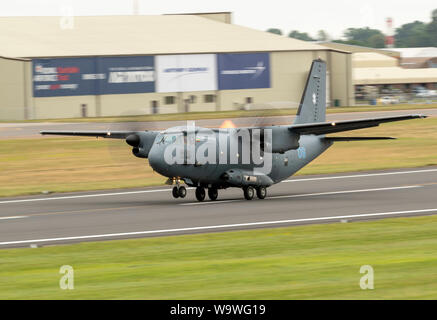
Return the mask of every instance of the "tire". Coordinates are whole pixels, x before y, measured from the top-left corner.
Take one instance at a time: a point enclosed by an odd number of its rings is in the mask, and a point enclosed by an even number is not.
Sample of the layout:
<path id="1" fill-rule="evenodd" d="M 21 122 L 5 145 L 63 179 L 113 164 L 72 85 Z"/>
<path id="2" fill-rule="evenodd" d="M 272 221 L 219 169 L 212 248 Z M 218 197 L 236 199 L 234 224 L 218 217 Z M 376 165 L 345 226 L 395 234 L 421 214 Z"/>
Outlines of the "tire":
<path id="1" fill-rule="evenodd" d="M 205 190 L 203 187 L 197 187 L 195 192 L 196 198 L 199 202 L 204 201 L 206 195 Z"/>
<path id="2" fill-rule="evenodd" d="M 176 185 L 174 188 L 173 186 L 172 193 L 172 194 L 174 198 L 178 198 L 179 196 L 179 191 Z"/>
<path id="3" fill-rule="evenodd" d="M 218 196 L 218 190 L 215 188 L 209 188 L 208 191 L 208 195 L 209 199 L 213 201 L 217 200 Z"/>
<path id="4" fill-rule="evenodd" d="M 248 186 L 243 189 L 244 191 L 244 196 L 246 200 L 251 200 L 253 199 L 255 194 L 255 190 L 252 186 Z"/>
<path id="5" fill-rule="evenodd" d="M 256 190 L 257 197 L 260 199 L 265 199 L 267 195 L 267 191 L 266 187 L 258 187 Z"/>
<path id="6" fill-rule="evenodd" d="M 185 198 L 187 194 L 187 191 L 185 187 L 184 186 L 180 186 L 182 187 L 179 187 L 178 194 L 180 198 Z"/>

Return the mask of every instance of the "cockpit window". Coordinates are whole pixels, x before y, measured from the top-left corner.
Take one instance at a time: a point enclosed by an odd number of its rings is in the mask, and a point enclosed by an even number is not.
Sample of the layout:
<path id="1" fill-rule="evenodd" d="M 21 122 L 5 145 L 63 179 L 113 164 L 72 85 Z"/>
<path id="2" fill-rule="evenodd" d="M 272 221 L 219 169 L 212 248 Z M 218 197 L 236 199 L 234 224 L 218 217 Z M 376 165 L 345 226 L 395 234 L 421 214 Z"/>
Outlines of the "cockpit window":
<path id="1" fill-rule="evenodd" d="M 162 134 L 158 136 L 156 140 L 156 144 L 165 144 L 174 143 L 177 139 L 176 135 L 174 134 Z"/>
<path id="2" fill-rule="evenodd" d="M 156 144 L 163 144 L 165 139 L 165 136 L 163 135 L 159 135 L 156 140 Z"/>

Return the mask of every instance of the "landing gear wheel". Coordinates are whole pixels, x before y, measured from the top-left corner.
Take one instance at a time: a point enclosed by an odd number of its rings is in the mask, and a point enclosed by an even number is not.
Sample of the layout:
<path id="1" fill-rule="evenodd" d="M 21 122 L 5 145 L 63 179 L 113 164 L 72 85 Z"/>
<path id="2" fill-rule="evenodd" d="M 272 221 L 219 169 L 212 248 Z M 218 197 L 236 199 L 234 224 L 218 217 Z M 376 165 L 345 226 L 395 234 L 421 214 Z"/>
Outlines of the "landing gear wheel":
<path id="1" fill-rule="evenodd" d="M 248 187 L 244 187 L 244 196 L 246 200 L 252 200 L 254 197 L 255 193 L 255 189 L 251 186 L 246 186 Z"/>
<path id="2" fill-rule="evenodd" d="M 179 196 L 179 191 L 177 186 L 175 186 L 174 188 L 173 186 L 172 193 L 172 194 L 174 198 L 178 198 Z"/>
<path id="3" fill-rule="evenodd" d="M 257 197 L 260 199 L 265 199 L 266 195 L 267 195 L 267 191 L 266 187 L 258 187 L 256 190 Z"/>
<path id="4" fill-rule="evenodd" d="M 205 189 L 202 187 L 197 187 L 195 192 L 196 198 L 199 202 L 204 201 L 206 193 L 205 194 Z"/>
<path id="5" fill-rule="evenodd" d="M 185 198 L 187 193 L 187 191 L 185 187 L 184 186 L 180 186 L 178 192 L 179 197 L 181 198 Z"/>
<path id="6" fill-rule="evenodd" d="M 218 190 L 215 188 L 209 188 L 208 191 L 208 195 L 210 199 L 210 200 L 215 201 L 218 197 Z"/>

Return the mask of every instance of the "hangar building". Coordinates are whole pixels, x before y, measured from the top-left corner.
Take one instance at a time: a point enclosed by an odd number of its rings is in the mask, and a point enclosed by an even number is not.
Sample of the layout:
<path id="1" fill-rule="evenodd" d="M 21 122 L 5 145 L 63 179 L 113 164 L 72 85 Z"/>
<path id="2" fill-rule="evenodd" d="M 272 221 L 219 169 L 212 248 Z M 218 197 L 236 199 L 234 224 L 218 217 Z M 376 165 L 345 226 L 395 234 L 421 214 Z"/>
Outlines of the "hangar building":
<path id="1" fill-rule="evenodd" d="M 386 90 L 395 89 L 408 93 L 419 87 L 437 90 L 437 68 L 433 68 L 433 58 L 437 53 L 437 48 L 403 48 L 377 49 L 345 44 L 333 43 L 319 43 L 330 48 L 347 51 L 352 53 L 352 81 L 355 88 L 356 100 L 360 100 L 364 86 L 373 86 L 377 88 L 379 93 Z M 416 62 L 422 62 L 426 61 L 429 65 L 423 65 L 419 69 L 417 65 L 411 66 L 406 66 L 406 59 L 420 59 L 427 56 L 427 60 L 412 60 Z"/>
<path id="2" fill-rule="evenodd" d="M 328 62 L 328 80 L 327 97 L 329 103 L 339 105 L 354 105 L 351 55 L 347 52 L 231 24 L 231 13 L 221 13 L 148 16 L 48 17 L 4 17 L 0 18 L 0 64 L 0 120 L 10 120 L 110 116 L 225 110 L 232 110 L 244 107 L 259 108 L 285 108 L 298 106 L 312 60 L 320 58 Z"/>

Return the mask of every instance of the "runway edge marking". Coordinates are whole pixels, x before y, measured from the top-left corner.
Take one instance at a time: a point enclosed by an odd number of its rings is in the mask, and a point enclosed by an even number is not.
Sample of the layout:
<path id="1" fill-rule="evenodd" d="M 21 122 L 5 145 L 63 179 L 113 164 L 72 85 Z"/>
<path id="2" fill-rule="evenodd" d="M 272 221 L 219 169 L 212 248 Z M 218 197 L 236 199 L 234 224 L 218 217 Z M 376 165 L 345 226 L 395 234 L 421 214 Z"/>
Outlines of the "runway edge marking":
<path id="1" fill-rule="evenodd" d="M 28 216 L 9 216 L 7 217 L 0 217 L 0 220 L 4 220 L 17 219 L 28 218 Z"/>
<path id="2" fill-rule="evenodd" d="M 391 172 L 362 174 L 352 175 L 341 176 L 325 177 L 310 178 L 296 179 L 292 179 L 281 181 L 286 183 L 291 182 L 300 182 L 311 181 L 324 180 L 341 179 L 350 178 L 371 177 L 375 176 L 396 175 L 407 174 L 418 173 L 437 172 L 437 169 L 428 169 L 424 170 L 402 171 Z"/>
<path id="3" fill-rule="evenodd" d="M 165 233 L 171 233 L 189 231 L 214 230 L 234 228 L 237 227 L 245 227 L 269 225 L 274 225 L 291 223 L 304 222 L 321 221 L 341 219 L 361 218 L 381 216 L 391 216 L 396 215 L 417 213 L 436 212 L 437 214 L 437 208 L 425 209 L 402 211 L 398 211 L 377 213 L 370 213 L 351 215 L 347 215 L 324 217 L 297 219 L 286 220 L 270 221 L 253 222 L 233 224 L 210 226 L 205 226 L 169 229 L 132 232 L 119 233 L 103 234 L 98 235 L 76 236 L 53 238 L 27 240 L 23 240 L 0 242 L 0 246 L 35 243 L 48 242 L 46 243 L 72 240 L 78 240 L 117 237 L 125 236 L 130 236 Z"/>
<path id="4" fill-rule="evenodd" d="M 26 199 L 10 200 L 0 201 L 0 204 L 18 203 L 27 202 L 45 201 L 58 200 L 73 199 L 86 198 L 99 197 L 108 196 L 125 195 L 134 194 L 147 193 L 158 192 L 171 191 L 171 189 L 157 189 L 153 190 L 149 190 L 131 191 L 111 193 L 95 194 L 78 195 L 72 196 L 65 196 L 49 198 L 40 198 Z"/>

